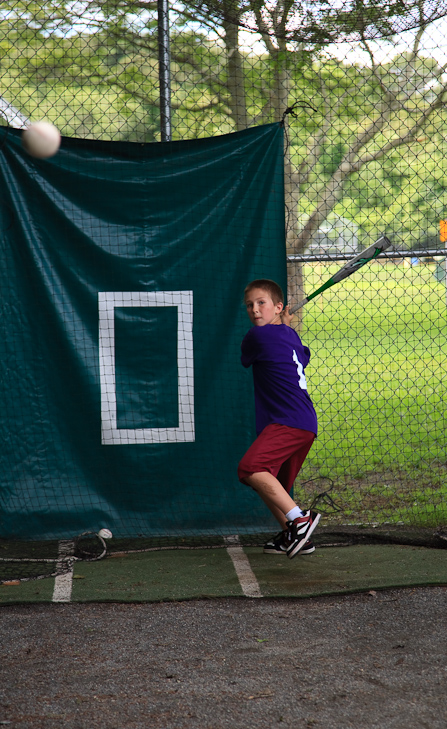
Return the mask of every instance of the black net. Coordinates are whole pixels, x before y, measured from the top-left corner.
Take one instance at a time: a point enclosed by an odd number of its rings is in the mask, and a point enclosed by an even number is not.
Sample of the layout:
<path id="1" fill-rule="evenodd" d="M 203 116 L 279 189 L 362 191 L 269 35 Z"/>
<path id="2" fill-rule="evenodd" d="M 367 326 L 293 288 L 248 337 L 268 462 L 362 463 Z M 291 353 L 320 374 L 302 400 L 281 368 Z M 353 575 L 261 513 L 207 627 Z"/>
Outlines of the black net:
<path id="1" fill-rule="evenodd" d="M 295 2 L 238 2 L 234 0 L 218 0 L 214 2 L 188 2 L 179 12 L 193 20 L 200 18 L 204 23 L 217 25 L 224 22 L 233 24 L 261 34 L 263 38 L 305 44 L 310 49 L 330 43 L 350 42 L 379 39 L 391 37 L 414 28 L 418 29 L 445 15 L 447 10 L 447 4 L 440 2 L 423 2 L 411 0 L 385 3 L 375 1 L 367 2 L 356 0 L 338 3 L 325 1 Z"/>

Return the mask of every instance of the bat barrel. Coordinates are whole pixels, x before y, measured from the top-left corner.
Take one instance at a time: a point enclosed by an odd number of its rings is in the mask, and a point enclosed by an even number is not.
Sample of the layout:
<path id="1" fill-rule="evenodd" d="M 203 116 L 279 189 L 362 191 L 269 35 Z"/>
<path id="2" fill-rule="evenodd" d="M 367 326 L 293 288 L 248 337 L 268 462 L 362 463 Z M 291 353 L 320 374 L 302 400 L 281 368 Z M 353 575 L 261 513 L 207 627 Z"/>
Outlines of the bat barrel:
<path id="1" fill-rule="evenodd" d="M 391 246 L 391 241 L 383 234 L 375 243 L 365 250 L 357 254 L 354 258 L 349 261 L 327 281 L 319 288 L 307 297 L 297 304 L 290 308 L 290 313 L 293 314 L 301 308 L 305 304 L 316 296 L 340 281 L 354 273 L 367 263 L 378 257 L 379 254 Z"/>

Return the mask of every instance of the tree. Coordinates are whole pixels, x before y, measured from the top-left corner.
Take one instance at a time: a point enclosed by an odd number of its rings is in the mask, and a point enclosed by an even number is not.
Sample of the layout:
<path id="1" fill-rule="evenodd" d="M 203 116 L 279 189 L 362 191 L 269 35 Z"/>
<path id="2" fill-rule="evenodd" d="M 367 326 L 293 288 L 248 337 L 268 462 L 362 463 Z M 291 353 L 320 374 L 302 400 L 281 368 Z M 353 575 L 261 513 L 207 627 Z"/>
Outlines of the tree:
<path id="1" fill-rule="evenodd" d="M 447 68 L 421 56 L 421 39 L 433 18 L 431 4 L 425 0 L 406 3 L 355 2 L 345 3 L 340 11 L 330 4 L 318 3 L 308 6 L 282 0 L 271 3 L 253 0 L 236 4 L 228 0 L 200 3 L 200 21 L 206 23 L 221 18 L 220 32 L 227 52 L 227 80 L 228 105 L 236 129 L 249 124 L 281 119 L 283 113 L 295 99 L 302 112 L 295 114 L 306 130 L 308 116 L 318 117 L 320 123 L 311 125 L 305 144 L 298 144 L 289 119 L 284 119 L 288 141 L 285 152 L 285 194 L 287 214 L 287 249 L 290 254 L 301 254 L 313 240 L 320 227 L 342 198 L 350 181 L 380 160 L 387 160 L 397 149 L 414 146 L 429 123 L 444 106 L 447 88 L 443 75 Z M 263 102 L 252 119 L 247 110 L 248 92 L 241 79 L 247 79 L 248 60 L 237 50 L 239 29 L 247 15 L 252 28 L 260 33 L 266 49 L 268 74 L 263 74 Z M 413 23 L 418 27 L 409 52 L 384 65 L 375 58 L 372 42 L 375 36 L 392 33 Z M 324 51 L 330 43 L 354 35 L 369 59 L 369 64 L 358 68 L 350 67 L 327 56 Z M 289 265 L 289 291 L 293 301 L 304 295 L 301 267 L 295 263 Z M 331 155 L 331 168 L 314 173 L 329 150 Z M 197 4 L 192 0 L 188 17 L 197 19 Z M 305 213 L 307 218 L 302 224 L 300 212 Z M 310 89 L 312 94 L 310 99 L 305 95 Z M 299 145 L 300 151 L 298 158 L 295 151 Z"/>
<path id="2" fill-rule="evenodd" d="M 268 122 L 284 120 L 287 142 L 285 152 L 285 191 L 287 214 L 287 247 L 289 254 L 302 254 L 315 237 L 323 222 L 346 201 L 352 214 L 361 217 L 363 209 L 371 209 L 369 198 L 372 188 L 382 210 L 387 202 L 377 183 L 380 179 L 390 196 L 398 183 L 396 169 L 406 164 L 403 150 L 416 152 L 422 137 L 432 138 L 443 123 L 443 109 L 447 87 L 443 76 L 446 69 L 421 53 L 421 40 L 434 16 L 430 0 L 347 0 L 343 5 L 320 1 L 307 4 L 286 0 L 189 0 L 171 9 L 173 124 L 175 138 L 213 135 Z M 121 138 L 151 140 L 155 138 L 158 113 L 158 89 L 156 3 L 143 0 L 91 0 L 74 4 L 64 0 L 38 3 L 33 0 L 5 0 L 0 27 L 5 58 L 10 58 L 8 73 L 27 80 L 31 86 L 85 90 L 95 98 L 100 91 L 116 109 L 118 121 L 114 128 Z M 413 25 L 417 27 L 409 50 L 384 63 L 375 56 L 373 39 Z M 345 38 L 365 52 L 368 62 L 345 63 L 337 58 L 332 44 Z M 304 288 L 299 264 L 292 263 L 289 272 L 289 295 L 293 301 L 302 297 Z M 264 49 L 253 54 L 244 47 L 241 36 L 244 27 L 257 32 Z M 99 122 L 93 109 L 77 133 L 97 135 Z M 421 179 L 426 174 L 416 162 L 407 168 Z M 446 12 L 439 2 L 436 13 Z M 439 185 L 430 183 L 432 191 L 439 190 Z M 375 235 L 374 224 L 366 228 Z"/>

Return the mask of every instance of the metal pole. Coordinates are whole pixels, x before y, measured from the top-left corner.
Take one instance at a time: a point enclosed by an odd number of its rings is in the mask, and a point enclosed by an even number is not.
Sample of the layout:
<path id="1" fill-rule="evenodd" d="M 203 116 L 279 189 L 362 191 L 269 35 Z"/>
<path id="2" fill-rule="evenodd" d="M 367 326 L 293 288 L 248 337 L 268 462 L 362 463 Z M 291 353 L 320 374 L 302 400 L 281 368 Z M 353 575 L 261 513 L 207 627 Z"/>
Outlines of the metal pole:
<path id="1" fill-rule="evenodd" d="M 446 292 L 445 290 L 446 302 L 446 306 L 447 304 L 447 258 L 445 258 L 444 261 L 444 281 Z M 445 242 L 445 247 L 447 251 L 447 239 Z"/>
<path id="2" fill-rule="evenodd" d="M 169 7 L 168 0 L 157 0 L 158 22 L 159 79 L 160 93 L 160 120 L 161 142 L 171 141 L 171 99 L 170 76 L 169 18 Z"/>
<path id="3" fill-rule="evenodd" d="M 401 259 L 410 257 L 433 257 L 435 256 L 447 258 L 447 245 L 446 248 L 437 248 L 422 250 L 388 250 L 378 256 L 376 260 L 397 259 Z M 293 254 L 287 256 L 287 261 L 294 262 L 319 262 L 317 261 L 328 262 L 345 261 L 349 259 L 349 255 L 337 253 L 338 254 L 301 254 L 297 255 Z"/>

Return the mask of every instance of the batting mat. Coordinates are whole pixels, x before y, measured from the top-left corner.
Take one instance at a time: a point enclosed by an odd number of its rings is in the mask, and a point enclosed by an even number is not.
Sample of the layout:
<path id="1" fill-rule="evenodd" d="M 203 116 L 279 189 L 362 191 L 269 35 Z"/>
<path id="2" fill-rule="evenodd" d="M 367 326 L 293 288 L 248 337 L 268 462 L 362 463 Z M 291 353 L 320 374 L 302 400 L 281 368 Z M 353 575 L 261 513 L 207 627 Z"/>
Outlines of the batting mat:
<path id="1" fill-rule="evenodd" d="M 252 599 L 279 597 L 300 598 L 361 592 L 373 593 L 383 589 L 447 584 L 447 553 L 445 540 L 440 538 L 435 548 L 413 544 L 393 544 L 390 539 L 381 543 L 381 535 L 354 541 L 349 535 L 338 535 L 338 541 L 334 543 L 334 533 L 323 533 L 315 537 L 316 551 L 309 555 L 298 555 L 291 561 L 284 555 L 263 554 L 262 546 L 245 546 L 237 535 L 225 537 L 221 545 L 212 547 L 119 550 L 120 545 L 104 550 L 100 541 L 96 555 L 84 548 L 84 556 L 78 545 L 78 556 L 64 554 L 67 544 L 52 545 L 58 552 L 53 561 L 48 557 L 46 574 L 3 580 L 0 586 L 0 604 L 38 603 L 139 602 L 177 601 L 201 598 L 238 597 Z M 96 545 L 91 538 L 89 546 Z"/>

